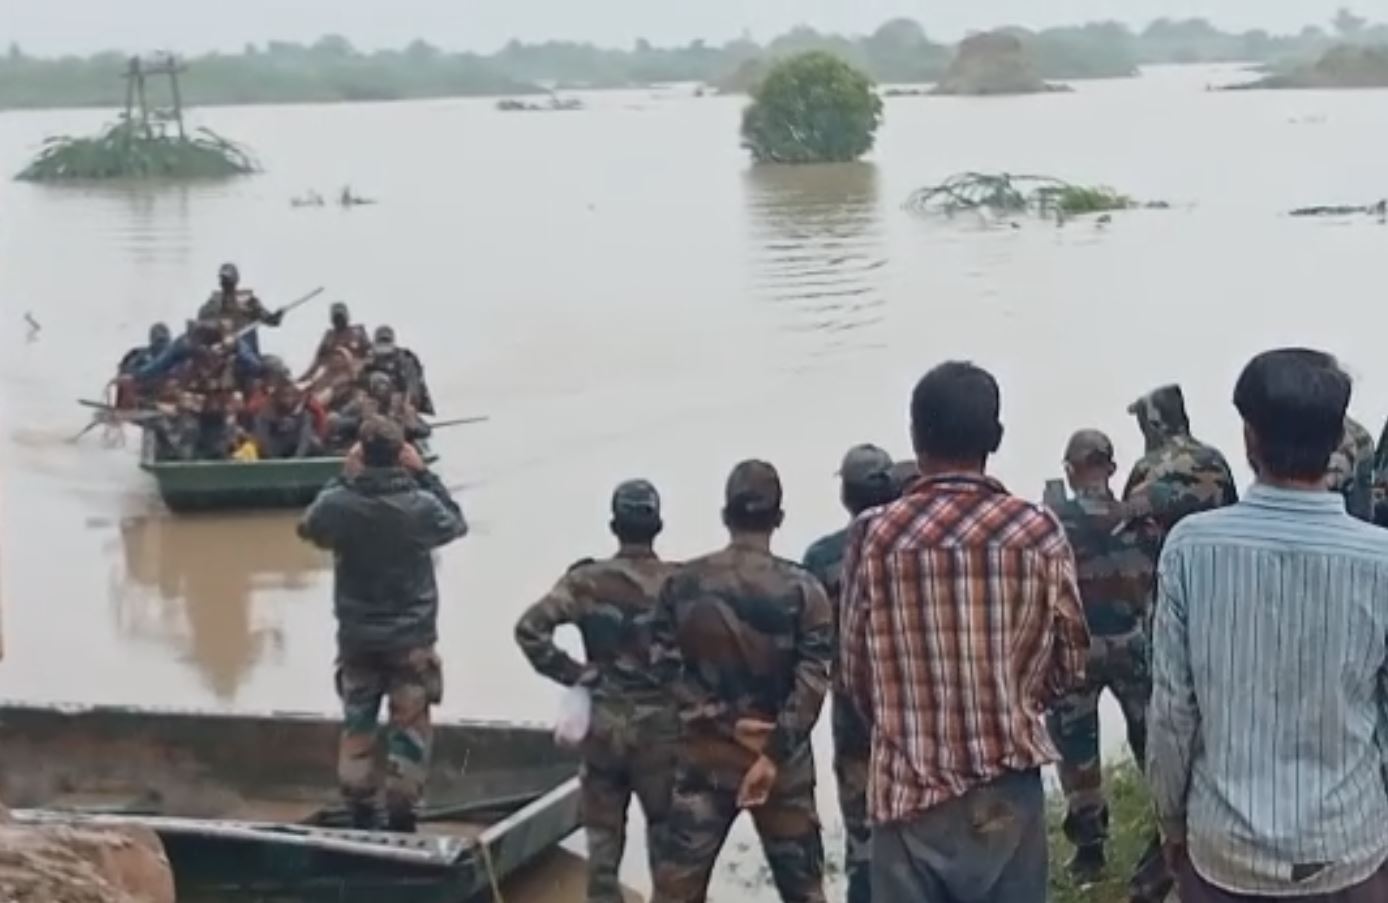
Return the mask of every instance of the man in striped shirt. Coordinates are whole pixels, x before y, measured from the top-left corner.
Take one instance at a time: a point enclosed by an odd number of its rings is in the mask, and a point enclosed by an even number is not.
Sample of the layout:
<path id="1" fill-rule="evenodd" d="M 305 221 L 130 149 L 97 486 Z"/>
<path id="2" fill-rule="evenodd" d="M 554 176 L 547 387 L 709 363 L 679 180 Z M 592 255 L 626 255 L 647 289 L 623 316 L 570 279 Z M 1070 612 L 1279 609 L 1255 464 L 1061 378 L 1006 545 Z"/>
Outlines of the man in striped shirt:
<path id="1" fill-rule="evenodd" d="M 1388 902 L 1388 604 L 1388 533 L 1349 516 L 1343 496 L 1326 488 L 1326 464 L 1340 440 L 1352 385 L 1333 358 L 1320 352 L 1291 348 L 1258 355 L 1242 373 L 1234 393 L 1257 482 L 1241 503 L 1187 518 L 1170 533 L 1160 563 L 1154 647 L 1154 693 L 1149 716 L 1148 775 L 1183 903 L 1225 903 L 1265 899 L 1358 903 Z"/>
<path id="2" fill-rule="evenodd" d="M 841 660 L 845 688 L 873 728 L 868 804 L 872 830 L 872 892 L 874 903 L 948 903 L 957 899 L 986 903 L 1044 903 L 1047 892 L 1047 858 L 1041 766 L 1059 759 L 1042 717 L 1054 701 L 1083 682 L 1088 635 L 1077 588 L 1074 559 L 1060 523 L 1045 509 L 1015 497 L 985 474 L 986 460 L 1000 445 L 999 388 L 990 374 L 969 363 L 950 362 L 933 369 L 918 383 L 911 401 L 912 432 L 921 476 L 898 502 L 865 513 L 853 526 L 844 571 Z"/>

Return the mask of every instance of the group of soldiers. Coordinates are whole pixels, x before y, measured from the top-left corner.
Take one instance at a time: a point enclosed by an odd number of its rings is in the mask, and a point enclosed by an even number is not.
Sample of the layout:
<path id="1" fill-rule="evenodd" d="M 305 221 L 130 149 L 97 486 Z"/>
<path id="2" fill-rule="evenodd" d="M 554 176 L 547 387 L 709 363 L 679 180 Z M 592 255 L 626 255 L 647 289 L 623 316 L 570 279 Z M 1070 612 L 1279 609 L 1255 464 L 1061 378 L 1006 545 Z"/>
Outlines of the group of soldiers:
<path id="1" fill-rule="evenodd" d="M 790 903 L 823 902 L 824 854 L 814 795 L 814 762 L 809 738 L 826 695 L 831 695 L 835 772 L 845 829 L 849 903 L 871 900 L 866 792 L 872 734 L 836 676 L 836 629 L 848 527 L 814 542 L 799 565 L 772 555 L 771 537 L 782 521 L 782 486 L 772 465 L 749 460 L 736 466 L 727 481 L 723 519 L 731 538 L 726 549 L 680 564 L 661 560 L 653 546 L 663 527 L 659 492 L 645 480 L 622 483 L 612 496 L 610 528 L 618 543 L 613 558 L 580 561 L 519 619 L 514 635 L 537 672 L 563 685 L 588 689 L 592 703 L 590 728 L 582 746 L 582 807 L 590 854 L 589 903 L 620 900 L 618 877 L 630 797 L 635 793 L 646 815 L 655 903 L 702 902 L 716 859 L 739 812 L 747 809 L 759 832 L 779 896 Z M 1066 485 L 1048 484 L 1045 500 L 1072 544 L 1092 648 L 1086 683 L 1055 704 L 1047 723 L 1063 759 L 1059 772 L 1067 801 L 1064 833 L 1076 851 L 1068 869 L 1081 886 L 1104 872 L 1109 816 L 1101 781 L 1098 700 L 1104 688 L 1116 695 L 1126 719 L 1129 743 L 1139 763 L 1145 760 L 1147 703 L 1152 693 L 1149 642 L 1156 563 L 1165 535 L 1186 515 L 1237 502 L 1235 480 L 1221 452 L 1193 438 L 1181 390 L 1173 384 L 1146 395 L 1130 406 L 1145 440 L 1145 453 L 1134 467 L 1120 496 L 1109 485 L 1117 469 L 1112 441 L 1097 430 L 1078 431 L 1064 450 Z M 850 519 L 899 498 L 919 478 L 914 461 L 900 462 L 875 445 L 850 449 L 840 468 L 842 502 Z M 1326 476 L 1329 487 L 1344 493 L 1350 513 L 1373 520 L 1376 492 L 1373 441 L 1352 422 Z M 1163 901 L 1173 883 L 1154 828 L 1151 844 L 1131 879 L 1132 901 Z M 578 662 L 554 644 L 555 630 L 566 623 L 581 631 L 587 656 Z"/>
<path id="2" fill-rule="evenodd" d="M 154 436 L 157 460 L 263 460 L 344 454 L 355 443 L 360 427 L 370 415 L 380 414 L 398 422 L 412 442 L 426 438 L 430 429 L 421 416 L 435 413 L 420 360 L 412 351 L 397 344 L 393 328 L 382 324 L 370 336 L 363 326 L 353 323 L 347 306 L 339 301 L 330 308 L 330 321 L 308 369 L 295 378 L 281 358 L 261 353 L 257 327 L 279 325 L 285 311 L 269 311 L 252 291 L 241 288 L 237 266 L 225 263 L 219 270 L 219 285 L 177 339 L 163 322 L 151 326 L 147 345 L 131 349 L 119 362 L 114 407 L 118 415 L 138 423 Z"/>

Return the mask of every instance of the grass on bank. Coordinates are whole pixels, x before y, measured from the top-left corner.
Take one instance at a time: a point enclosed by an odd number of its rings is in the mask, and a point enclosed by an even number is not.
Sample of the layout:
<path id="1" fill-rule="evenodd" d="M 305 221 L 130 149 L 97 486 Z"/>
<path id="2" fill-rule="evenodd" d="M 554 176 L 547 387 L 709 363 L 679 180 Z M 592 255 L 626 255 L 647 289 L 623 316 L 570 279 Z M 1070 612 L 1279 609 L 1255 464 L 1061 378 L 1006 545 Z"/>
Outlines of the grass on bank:
<path id="1" fill-rule="evenodd" d="M 1074 850 L 1063 835 L 1062 822 L 1065 815 L 1064 799 L 1057 790 L 1048 797 L 1048 845 L 1050 856 L 1050 903 L 1126 903 L 1128 899 L 1128 880 L 1149 842 L 1154 825 L 1150 799 L 1145 782 L 1135 764 L 1128 760 L 1105 769 L 1104 786 L 1110 811 L 1108 866 L 1105 878 L 1098 884 L 1081 890 L 1070 881 L 1066 868 Z"/>

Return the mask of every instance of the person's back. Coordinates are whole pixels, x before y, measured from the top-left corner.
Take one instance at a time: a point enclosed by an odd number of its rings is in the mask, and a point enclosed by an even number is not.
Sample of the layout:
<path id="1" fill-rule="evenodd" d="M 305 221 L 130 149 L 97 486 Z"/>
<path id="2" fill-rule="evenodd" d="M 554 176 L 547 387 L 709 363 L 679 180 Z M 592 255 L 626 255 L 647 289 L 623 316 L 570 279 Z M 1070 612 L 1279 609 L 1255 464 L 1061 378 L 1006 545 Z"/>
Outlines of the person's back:
<path id="1" fill-rule="evenodd" d="M 1226 459 L 1219 450 L 1194 438 L 1191 434 L 1183 396 L 1179 386 L 1171 385 L 1157 389 L 1134 402 L 1128 409 L 1136 418 L 1146 441 L 1147 452 L 1133 467 L 1124 489 L 1123 498 L 1137 515 L 1151 515 L 1164 531 L 1169 531 L 1187 515 L 1231 504 L 1238 500 L 1237 487 Z"/>
<path id="2" fill-rule="evenodd" d="M 823 903 L 823 848 L 814 796 L 816 778 L 810 736 L 829 684 L 833 629 L 831 608 L 821 585 L 802 568 L 771 553 L 771 535 L 783 522 L 781 484 L 774 467 L 762 461 L 746 461 L 734 468 L 726 486 L 724 520 L 732 539 L 725 549 L 690 561 L 672 573 L 662 589 L 655 627 L 654 665 L 674 698 L 683 725 L 665 856 L 656 872 L 653 903 L 697 903 L 704 900 L 717 856 L 739 811 L 748 810 L 760 835 L 775 885 L 786 903 Z"/>
<path id="3" fill-rule="evenodd" d="M 432 740 L 430 708 L 442 701 L 442 664 L 435 650 L 439 601 L 431 551 L 465 534 L 466 528 L 460 509 L 392 422 L 374 417 L 363 425 L 359 444 L 347 458 L 342 481 L 323 490 L 299 523 L 300 536 L 335 553 L 334 609 L 338 621 L 336 687 L 343 704 L 343 728 L 340 738 L 338 775 L 354 828 L 378 828 L 382 783 L 388 829 L 412 833 L 416 826 L 416 808 L 428 777 Z M 389 699 L 389 723 L 383 733 L 377 728 L 382 699 Z M 381 763 L 387 762 L 383 781 Z"/>
<path id="4" fill-rule="evenodd" d="M 949 362 L 931 370 L 917 384 L 911 399 L 912 436 L 921 475 L 898 502 L 865 513 L 852 526 L 844 574 L 840 647 L 841 674 L 849 695 L 873 728 L 868 808 L 872 819 L 872 895 L 875 903 L 968 899 L 980 903 L 1042 903 L 1048 884 L 1044 792 L 1039 769 L 1059 758 L 1042 717 L 1053 701 L 1083 681 L 1088 638 L 1078 596 L 1073 558 L 1060 524 L 1047 510 L 1011 495 L 984 472 L 1002 437 L 999 389 L 991 374 L 967 362 Z"/>
<path id="5" fill-rule="evenodd" d="M 1347 514 L 1341 495 L 1325 490 L 1324 464 L 1340 438 L 1349 382 L 1330 357 L 1307 351 L 1289 350 L 1261 355 L 1245 370 L 1235 394 L 1259 480 L 1240 505 L 1187 518 L 1168 537 L 1160 565 L 1148 769 L 1168 844 L 1189 850 L 1180 893 L 1187 903 L 1227 899 L 1224 894 L 1369 903 L 1388 899 L 1388 775 L 1388 534 Z"/>
<path id="6" fill-rule="evenodd" d="M 438 598 L 432 550 L 465 534 L 466 526 L 459 509 L 435 475 L 424 470 L 413 474 L 399 468 L 368 468 L 323 493 L 305 515 L 303 530 L 306 537 L 333 551 L 335 562 L 335 612 L 339 620 L 339 642 L 344 648 L 377 651 L 436 642 Z"/>

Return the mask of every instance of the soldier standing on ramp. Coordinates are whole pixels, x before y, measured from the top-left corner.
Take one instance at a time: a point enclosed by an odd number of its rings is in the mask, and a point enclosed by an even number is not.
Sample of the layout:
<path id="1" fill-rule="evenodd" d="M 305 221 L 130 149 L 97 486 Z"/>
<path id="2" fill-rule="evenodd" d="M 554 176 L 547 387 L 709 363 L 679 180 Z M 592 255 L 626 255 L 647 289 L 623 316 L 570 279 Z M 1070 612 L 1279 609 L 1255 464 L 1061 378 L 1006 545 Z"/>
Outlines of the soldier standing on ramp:
<path id="1" fill-rule="evenodd" d="M 329 484 L 306 512 L 298 528 L 300 536 L 335 554 L 334 609 L 338 624 L 337 688 L 345 710 L 338 776 L 356 829 L 378 827 L 378 720 L 382 697 L 389 699 L 389 725 L 384 735 L 387 770 L 384 789 L 388 830 L 414 832 L 417 806 L 427 779 L 432 739 L 430 708 L 442 698 L 441 662 L 435 651 L 439 598 L 432 557 L 433 550 L 465 535 L 467 528 L 460 509 L 436 475 L 431 473 L 396 423 L 374 416 L 362 426 L 359 446 L 349 454 L 342 479 Z"/>
<path id="2" fill-rule="evenodd" d="M 582 747 L 582 810 L 589 846 L 587 903 L 621 903 L 618 871 L 624 849 L 628 804 L 634 792 L 643 808 L 648 830 L 647 844 L 652 870 L 660 860 L 674 770 L 674 744 L 679 730 L 672 703 L 651 669 L 652 626 L 659 590 L 673 566 L 659 560 L 652 545 L 663 527 L 659 494 L 650 482 L 635 480 L 620 484 L 613 495 L 611 529 L 620 544 L 616 557 L 600 561 L 588 559 L 575 564 L 553 589 L 522 616 L 515 629 L 517 643 L 538 672 L 562 684 L 589 688 L 593 698 L 589 733 Z M 588 664 L 580 664 L 553 643 L 554 630 L 562 624 L 573 624 L 582 632 Z"/>
<path id="3" fill-rule="evenodd" d="M 807 571 L 770 553 L 771 536 L 782 522 L 782 489 L 776 469 L 762 460 L 739 463 L 728 478 L 723 518 L 732 538 L 727 548 L 685 564 L 670 577 L 662 591 L 656 624 L 655 665 L 673 691 L 683 726 L 664 857 L 656 871 L 652 903 L 703 903 L 717 857 L 740 810 L 750 810 L 780 895 L 786 903 L 824 903 L 822 838 L 814 799 L 815 773 L 810 737 L 828 687 L 833 638 L 832 610 L 824 590 Z"/>

